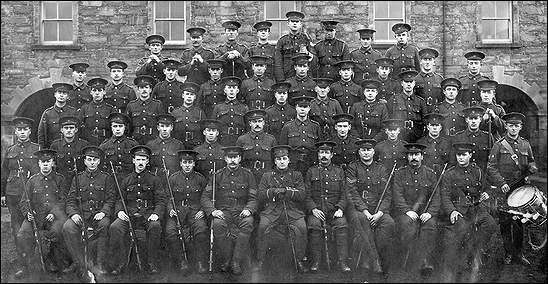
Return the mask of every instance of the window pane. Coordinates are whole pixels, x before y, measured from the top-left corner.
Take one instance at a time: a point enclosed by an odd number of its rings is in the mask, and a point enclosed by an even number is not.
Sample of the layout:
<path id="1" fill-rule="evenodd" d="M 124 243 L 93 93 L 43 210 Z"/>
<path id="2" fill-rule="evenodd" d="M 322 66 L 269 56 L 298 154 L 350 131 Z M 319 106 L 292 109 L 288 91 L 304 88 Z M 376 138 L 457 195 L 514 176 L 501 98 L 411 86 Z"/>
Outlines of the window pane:
<path id="1" fill-rule="evenodd" d="M 508 17 L 509 13 L 508 1 L 497 1 L 496 4 L 496 16 L 499 17 Z"/>
<path id="2" fill-rule="evenodd" d="M 164 18 L 169 18 L 169 1 L 157 1 L 159 2 L 154 2 L 156 6 L 155 7 L 155 15 L 157 19 Z"/>
<path id="3" fill-rule="evenodd" d="M 169 38 L 169 22 L 167 21 L 156 21 L 156 34 L 160 34 L 161 35 L 165 37 L 163 38 Z"/>
<path id="4" fill-rule="evenodd" d="M 62 19 L 72 19 L 72 3 L 70 2 L 59 2 L 59 18 Z"/>
<path id="5" fill-rule="evenodd" d="M 374 18 L 387 18 L 388 16 L 388 3 L 384 1 L 374 2 L 375 12 Z"/>
<path id="6" fill-rule="evenodd" d="M 482 12 L 482 17 L 495 17 L 495 2 L 493 1 L 480 1 L 482 4 L 481 10 Z"/>
<path id="7" fill-rule="evenodd" d="M 72 21 L 63 21 L 59 22 L 59 33 L 60 41 L 72 41 L 73 32 L 72 29 Z"/>
<path id="8" fill-rule="evenodd" d="M 295 1 L 280 1 L 281 7 L 281 13 L 279 17 L 282 18 L 284 18 L 286 13 L 289 11 L 295 10 Z"/>
<path id="9" fill-rule="evenodd" d="M 495 39 L 495 20 L 483 20 L 482 27 L 482 35 L 483 39 Z"/>
<path id="10" fill-rule="evenodd" d="M 56 19 L 57 17 L 57 3 L 45 2 L 43 3 L 44 7 L 44 19 Z"/>
<path id="11" fill-rule="evenodd" d="M 273 24 L 271 28 L 271 32 L 270 39 L 276 39 L 276 40 L 280 38 L 282 34 L 280 33 L 281 29 L 281 27 L 284 22 L 277 21 L 273 21 Z"/>
<path id="12" fill-rule="evenodd" d="M 390 33 L 389 22 L 387 21 L 375 21 L 375 28 L 374 28 L 376 31 L 374 35 L 375 40 L 386 40 L 390 39 Z"/>
<path id="13" fill-rule="evenodd" d="M 184 27 L 184 21 L 172 21 L 171 24 L 171 36 L 170 40 L 177 41 L 183 41 L 184 39 L 185 32 Z"/>
<path id="14" fill-rule="evenodd" d="M 44 22 L 44 41 L 57 41 L 57 22 L 51 21 L 49 22 Z"/>
<path id="15" fill-rule="evenodd" d="M 178 18 L 183 19 L 185 16 L 184 10 L 185 2 L 186 1 L 170 1 L 171 3 L 171 18 Z"/>
<path id="16" fill-rule="evenodd" d="M 279 18 L 280 18 L 279 11 L 279 1 L 265 1 L 265 8 L 266 12 L 265 15 L 266 19 Z M 285 16 L 285 15 L 286 14 L 282 15 Z"/>
<path id="17" fill-rule="evenodd" d="M 509 21 L 507 20 L 496 20 L 496 25 L 495 23 L 496 31 L 496 38 L 499 39 L 509 39 Z"/>
<path id="18" fill-rule="evenodd" d="M 392 18 L 402 18 L 403 20 L 403 8 L 402 10 L 403 5 L 403 1 L 390 1 L 388 2 L 389 10 L 389 17 Z"/>

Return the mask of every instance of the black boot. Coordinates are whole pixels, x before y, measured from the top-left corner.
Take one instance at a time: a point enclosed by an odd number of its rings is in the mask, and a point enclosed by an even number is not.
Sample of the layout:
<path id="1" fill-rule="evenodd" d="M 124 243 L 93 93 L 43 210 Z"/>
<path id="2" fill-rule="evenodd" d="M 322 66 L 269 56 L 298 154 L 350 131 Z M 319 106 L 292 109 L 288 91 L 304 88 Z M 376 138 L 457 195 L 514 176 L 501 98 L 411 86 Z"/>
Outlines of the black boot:
<path id="1" fill-rule="evenodd" d="M 310 233 L 310 249 L 312 256 L 312 262 L 310 267 L 310 271 L 313 272 L 318 272 L 319 270 L 321 260 L 322 244 L 321 232 L 317 230 L 311 230 Z"/>
<path id="2" fill-rule="evenodd" d="M 351 268 L 346 264 L 346 260 L 339 260 L 339 268 L 341 272 L 351 272 Z"/>
<path id="3" fill-rule="evenodd" d="M 423 276 L 428 276 L 432 274 L 434 268 L 432 264 L 429 262 L 427 258 L 425 258 L 422 263 L 420 270 L 420 271 Z"/>

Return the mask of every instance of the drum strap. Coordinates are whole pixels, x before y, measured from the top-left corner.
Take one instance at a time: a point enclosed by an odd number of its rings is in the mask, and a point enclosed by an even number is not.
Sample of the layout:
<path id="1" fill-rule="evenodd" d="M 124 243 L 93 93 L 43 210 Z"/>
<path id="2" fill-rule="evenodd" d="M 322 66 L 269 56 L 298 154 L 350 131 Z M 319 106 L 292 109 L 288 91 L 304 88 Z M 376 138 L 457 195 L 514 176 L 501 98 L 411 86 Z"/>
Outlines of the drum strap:
<path id="1" fill-rule="evenodd" d="M 518 157 L 514 151 L 511 146 L 506 139 L 504 139 L 501 141 L 501 145 L 507 150 L 511 153 L 511 157 L 512 159 L 515 163 L 518 168 L 519 168 L 519 166 Z"/>

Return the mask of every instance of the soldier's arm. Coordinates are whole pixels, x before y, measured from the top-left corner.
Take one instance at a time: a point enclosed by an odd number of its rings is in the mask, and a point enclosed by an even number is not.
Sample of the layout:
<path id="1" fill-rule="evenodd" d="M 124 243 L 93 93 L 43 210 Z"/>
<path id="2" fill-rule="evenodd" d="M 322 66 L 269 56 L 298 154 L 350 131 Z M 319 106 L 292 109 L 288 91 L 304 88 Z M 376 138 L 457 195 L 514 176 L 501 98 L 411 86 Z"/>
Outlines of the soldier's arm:
<path id="1" fill-rule="evenodd" d="M 394 178 L 393 188 L 392 190 L 394 205 L 395 209 L 396 209 L 402 213 L 403 213 L 407 212 L 411 210 L 411 208 L 407 203 L 403 195 L 404 189 L 405 191 L 405 186 L 402 179 L 403 177 L 400 171 L 396 170 Z"/>
<path id="2" fill-rule="evenodd" d="M 79 200 L 77 199 L 79 196 L 79 188 L 77 188 L 76 183 L 76 178 L 73 178 L 70 189 L 67 195 L 66 200 L 66 211 L 67 215 L 69 218 L 76 214 L 81 214 L 79 210 Z"/>
<path id="3" fill-rule="evenodd" d="M 119 193 L 117 188 L 116 191 L 117 189 L 117 195 L 116 193 L 117 199 L 115 206 L 114 214 L 117 216 L 118 212 L 123 211 L 124 211 L 124 207 L 122 203 L 122 199 L 120 198 L 123 198 L 123 201 L 126 202 L 127 198 L 126 199 L 127 193 L 126 194 L 127 183 L 127 177 L 126 177 L 119 183 L 121 194 L 122 192 L 122 196 L 120 196 L 120 191 Z M 129 212 L 125 212 L 125 213 L 129 215 Z"/>
<path id="4" fill-rule="evenodd" d="M 288 191 L 285 193 L 285 197 L 290 200 L 299 202 L 303 201 L 306 197 L 306 190 L 304 182 L 302 175 L 299 171 L 294 171 L 293 174 L 294 179 L 293 180 L 294 184 L 292 188 Z"/>
<path id="5" fill-rule="evenodd" d="M 155 176 L 154 177 L 153 183 L 154 191 L 154 197 L 156 202 L 155 203 L 154 214 L 158 215 L 161 220 L 163 217 L 163 213 L 165 212 L 166 204 L 166 189 L 164 189 L 168 186 L 164 186 L 159 177 Z"/>
<path id="6" fill-rule="evenodd" d="M 1 166 L 1 174 L 0 172 L 1 178 L 1 187 L 0 185 L 1 191 L 1 196 L 5 196 L 6 192 L 7 178 L 8 180 L 10 169 L 9 171 L 7 155 L 9 149 L 2 155 Z"/>
<path id="7" fill-rule="evenodd" d="M 446 172 L 442 178 L 442 180 L 440 184 L 440 188 L 439 188 L 441 196 L 441 201 L 442 211 L 451 214 L 451 212 L 457 210 L 455 206 L 451 200 L 451 191 L 453 186 L 452 183 L 452 173 L 450 172 Z"/>
<path id="8" fill-rule="evenodd" d="M 60 175 L 56 177 L 57 186 L 59 190 L 58 191 L 57 201 L 51 208 L 50 213 L 54 214 L 57 218 L 62 217 L 65 213 L 65 201 L 68 190 L 68 184 L 65 178 L 61 175 Z"/>
<path id="9" fill-rule="evenodd" d="M 355 165 L 351 165 L 347 168 L 346 175 L 347 180 L 346 185 L 347 188 L 346 193 L 352 204 L 354 205 L 355 209 L 361 212 L 367 209 L 367 207 L 365 203 L 359 195 L 357 189 L 357 185 L 358 169 Z"/>
<path id="10" fill-rule="evenodd" d="M 278 41 L 275 48 L 274 59 L 274 74 L 277 82 L 279 82 L 285 80 L 285 75 L 283 72 L 283 56 L 281 51 L 283 47 L 284 40 L 282 36 Z"/>
<path id="11" fill-rule="evenodd" d="M 21 197 L 19 207 L 22 215 L 26 217 L 28 212 L 30 212 L 31 208 L 30 209 L 29 204 L 32 200 L 32 195 L 31 193 L 34 188 L 34 185 L 32 179 L 30 179 L 24 185 L 25 189 Z"/>
<path id="12" fill-rule="evenodd" d="M 500 151 L 502 146 L 501 143 L 495 143 L 492 148 L 489 155 L 487 166 L 487 172 L 490 182 L 499 188 L 506 183 L 505 179 L 504 178 L 500 173 L 498 168 L 498 164 L 500 157 Z"/>
<path id="13" fill-rule="evenodd" d="M 270 173 L 268 172 L 264 174 L 263 175 L 258 186 L 257 197 L 258 202 L 259 204 L 263 203 L 262 204 L 266 203 L 266 200 L 270 199 L 274 196 L 273 191 L 274 188 L 270 188 Z"/>
<path id="14" fill-rule="evenodd" d="M 147 62 L 149 58 L 149 57 L 148 56 L 142 58 L 138 61 L 136 71 L 135 69 L 136 76 L 145 75 L 148 73 L 149 65 L 151 63 Z"/>
<path id="15" fill-rule="evenodd" d="M 318 206 L 314 201 L 312 198 L 312 191 L 313 189 L 312 180 L 314 168 L 312 167 L 307 170 L 307 171 L 304 182 L 305 186 L 305 203 L 304 201 L 305 206 L 305 210 L 310 212 L 312 210 L 316 208 L 318 208 Z M 318 188 L 317 188 L 314 190 L 322 190 Z M 289 194 L 287 191 L 285 195 Z"/>
<path id="16" fill-rule="evenodd" d="M 47 136 L 47 117 L 46 112 L 45 110 L 42 114 L 38 127 L 37 134 L 38 144 L 39 144 L 41 148 L 46 148 Z"/>
<path id="17" fill-rule="evenodd" d="M 213 205 L 212 198 L 212 188 L 213 190 L 212 178 L 210 178 L 208 183 L 205 189 L 202 193 L 201 199 L 201 203 L 202 209 L 208 217 L 215 209 Z"/>
<path id="18" fill-rule="evenodd" d="M 280 138 L 279 144 L 282 145 L 287 145 L 288 143 L 288 131 L 287 122 L 282 128 L 280 132 L 279 140 Z"/>
<path id="19" fill-rule="evenodd" d="M 379 208 L 379 211 L 381 211 L 384 213 L 389 213 L 391 204 L 392 202 L 392 191 L 389 185 L 385 192 L 383 199 Z M 385 167 L 381 165 L 379 169 L 381 178 L 381 183 L 378 185 L 382 188 L 379 188 L 381 194 L 382 194 L 382 190 L 384 190 L 388 181 L 388 180 L 390 173 Z M 391 182 L 390 180 L 391 185 L 392 183 L 393 185 L 393 177 Z M 379 197 L 380 199 L 380 194 Z"/>
<path id="20" fill-rule="evenodd" d="M 117 193 L 115 187 L 115 183 L 113 178 L 111 175 L 107 174 L 105 180 L 105 199 L 103 203 L 103 206 L 101 210 L 105 215 L 106 217 L 110 217 L 112 210 L 114 209 L 114 205 L 116 200 Z"/>
<path id="21" fill-rule="evenodd" d="M 441 201 L 439 184 L 437 189 L 436 188 L 430 204 L 429 208 L 427 208 L 427 212 L 431 214 L 433 216 L 437 216 L 439 213 Z M 429 178 L 434 186 L 437 181 L 437 177 L 435 173 L 433 172 L 432 171 L 430 178 Z"/>
<path id="22" fill-rule="evenodd" d="M 420 62 L 419 51 L 417 47 L 414 47 L 414 58 L 415 70 L 419 70 L 420 72 Z"/>
<path id="23" fill-rule="evenodd" d="M 248 200 L 245 209 L 249 210 L 250 212 L 254 213 L 256 212 L 258 207 L 257 194 L 257 186 L 254 175 L 249 171 L 248 173 L 247 171 L 248 188 L 249 192 L 248 193 Z"/>

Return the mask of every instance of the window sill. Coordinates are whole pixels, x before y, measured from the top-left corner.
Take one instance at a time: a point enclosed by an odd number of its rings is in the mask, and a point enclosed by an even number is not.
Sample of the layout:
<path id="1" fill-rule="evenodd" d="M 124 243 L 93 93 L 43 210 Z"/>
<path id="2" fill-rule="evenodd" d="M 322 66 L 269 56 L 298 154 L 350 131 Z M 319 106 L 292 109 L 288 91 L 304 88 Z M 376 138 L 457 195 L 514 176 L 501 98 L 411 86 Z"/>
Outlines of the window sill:
<path id="1" fill-rule="evenodd" d="M 173 44 L 167 45 L 163 45 L 162 49 L 165 50 L 184 50 L 189 49 L 191 45 L 185 44 Z"/>
<path id="2" fill-rule="evenodd" d="M 396 43 L 372 43 L 372 47 L 375 49 L 387 49 L 394 45 Z"/>
<path id="3" fill-rule="evenodd" d="M 514 49 L 521 48 L 524 46 L 520 43 L 513 43 L 515 42 L 509 43 L 492 43 L 476 42 L 475 47 L 479 49 L 498 48 L 507 48 Z"/>
<path id="4" fill-rule="evenodd" d="M 31 46 L 31 50 L 81 50 L 82 47 L 79 45 L 46 45 L 36 44 Z"/>

